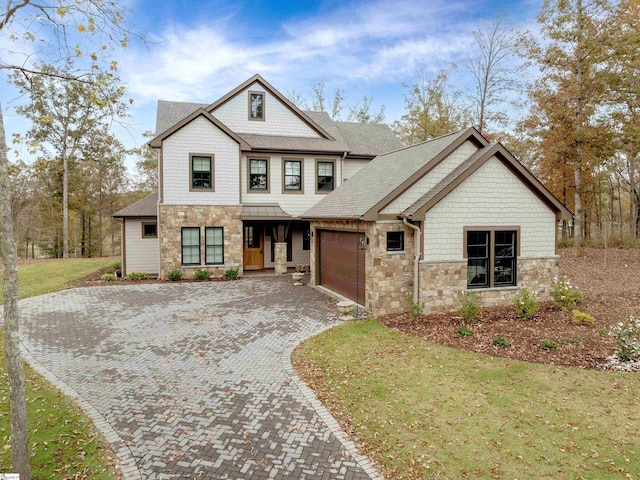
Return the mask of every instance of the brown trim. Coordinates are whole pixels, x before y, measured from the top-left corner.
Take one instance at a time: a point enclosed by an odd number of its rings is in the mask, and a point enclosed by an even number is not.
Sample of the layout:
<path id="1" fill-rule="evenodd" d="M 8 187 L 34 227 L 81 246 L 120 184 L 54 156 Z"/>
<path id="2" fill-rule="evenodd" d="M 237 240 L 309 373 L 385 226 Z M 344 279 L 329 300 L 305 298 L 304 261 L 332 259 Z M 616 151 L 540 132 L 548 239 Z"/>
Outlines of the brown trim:
<path id="1" fill-rule="evenodd" d="M 462 133 L 435 156 L 407 179 L 378 202 L 363 215 L 364 221 L 373 221 L 377 219 L 378 212 L 382 210 L 394 200 L 402 193 L 418 181 L 425 175 L 433 169 L 458 148 L 467 141 L 474 143 L 480 148 L 490 144 L 474 127 L 470 127 Z M 379 157 L 383 157 L 389 154 L 384 154 Z M 414 148 L 415 146 L 405 147 L 407 148 Z M 400 150 L 396 150 L 390 154 Z"/>
<path id="2" fill-rule="evenodd" d="M 145 221 L 141 222 L 141 238 L 158 238 L 158 234 L 157 227 L 158 224 L 157 221 L 151 222 L 143 222 Z M 145 225 L 155 225 L 156 227 L 156 234 L 155 236 L 145 235 L 144 230 Z"/>
<path id="3" fill-rule="evenodd" d="M 240 93 L 255 83 L 259 84 L 267 91 L 276 98 L 283 104 L 294 114 L 321 136 L 330 140 L 336 140 L 329 133 L 307 115 L 303 112 L 284 96 L 268 82 L 258 74 L 256 74 L 205 108 L 208 112 L 212 112 L 232 99 Z"/>
<path id="4" fill-rule="evenodd" d="M 260 121 L 264 122 L 266 118 L 266 93 L 263 91 L 248 90 L 248 121 Z M 253 95 L 258 95 L 262 96 L 262 117 L 252 117 L 251 112 L 252 114 L 251 97 Z"/>
<path id="5" fill-rule="evenodd" d="M 336 183 L 337 177 L 336 163 L 337 163 L 336 159 L 326 159 L 316 158 L 314 166 L 314 189 L 316 194 L 328 194 L 334 191 L 337 187 Z M 318 163 L 333 163 L 333 189 L 325 191 L 323 190 L 318 190 Z"/>
<path id="6" fill-rule="evenodd" d="M 121 230 L 121 262 L 122 278 L 126 278 L 126 218 L 124 218 L 122 223 Z"/>
<path id="7" fill-rule="evenodd" d="M 189 192 L 215 192 L 215 155 L 212 153 L 189 153 Z M 211 188 L 193 188 L 193 157 L 206 157 L 210 158 L 211 165 Z"/>
<path id="8" fill-rule="evenodd" d="M 281 168 L 282 172 L 281 183 L 281 190 L 283 194 L 304 194 L 304 167 L 305 159 L 297 157 L 295 158 L 291 158 L 281 157 Z M 300 165 L 300 190 L 285 190 L 285 162 L 298 162 Z"/>
<path id="9" fill-rule="evenodd" d="M 267 194 L 271 193 L 271 162 L 269 156 L 246 156 L 246 193 L 256 194 Z M 250 160 L 265 160 L 267 163 L 267 189 L 250 189 Z"/>
<path id="10" fill-rule="evenodd" d="M 242 174 L 243 158 L 242 151 L 239 147 L 238 149 L 239 173 L 238 181 L 239 180 L 238 184 L 239 192 L 239 203 L 241 204 L 243 203 L 243 199 L 242 197 L 243 193 L 242 184 L 243 172 Z"/>
<path id="11" fill-rule="evenodd" d="M 521 256 L 521 226 L 509 226 L 481 225 L 477 226 L 463 226 L 463 258 L 467 260 L 467 231 L 487 231 L 492 233 L 490 239 L 492 245 L 493 243 L 493 233 L 496 231 L 516 231 L 516 235 L 517 249 L 516 256 L 519 257 Z"/>
<path id="12" fill-rule="evenodd" d="M 208 120 L 212 123 L 224 133 L 235 141 L 244 149 L 250 150 L 251 148 L 242 138 L 237 135 L 205 109 L 200 108 L 168 129 L 158 135 L 147 144 L 153 148 L 162 148 L 162 142 L 191 122 L 201 116 Z"/>
<path id="13" fill-rule="evenodd" d="M 257 154 L 289 155 L 303 155 L 308 156 L 323 155 L 334 156 L 341 155 L 344 153 L 344 149 L 328 150 L 323 151 L 321 150 L 285 149 L 266 148 L 254 147 L 250 147 L 246 150 L 242 150 L 245 152 L 249 152 Z"/>

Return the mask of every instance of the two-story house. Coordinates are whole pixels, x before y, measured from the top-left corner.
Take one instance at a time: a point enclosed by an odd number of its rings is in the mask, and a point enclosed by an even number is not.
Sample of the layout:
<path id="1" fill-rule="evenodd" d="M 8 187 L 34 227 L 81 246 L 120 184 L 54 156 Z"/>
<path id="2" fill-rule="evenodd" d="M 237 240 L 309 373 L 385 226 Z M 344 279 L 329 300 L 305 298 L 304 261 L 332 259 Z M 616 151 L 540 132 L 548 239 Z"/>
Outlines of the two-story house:
<path id="1" fill-rule="evenodd" d="M 311 265 L 310 281 L 358 302 L 374 315 L 407 311 L 407 293 L 428 312 L 455 310 L 463 293 L 474 289 L 484 304 L 505 304 L 525 286 L 542 298 L 549 297 L 551 283 L 557 274 L 556 234 L 558 221 L 571 219 L 571 214 L 502 144 L 489 142 L 474 127 L 404 148 L 387 126 L 332 121 L 326 113 L 301 111 L 257 74 L 210 105 L 159 101 L 156 136 L 149 144 L 158 151 L 159 191 L 114 215 L 122 219 L 122 259 L 124 272 L 141 271 L 157 274 L 164 280 L 173 269 L 181 269 L 187 278 L 199 267 L 221 276 L 229 267 L 243 271 L 272 268 L 279 274 L 296 265 Z"/>
<path id="2" fill-rule="evenodd" d="M 124 273 L 138 271 L 156 274 L 165 279 L 172 269 L 183 269 L 187 278 L 196 267 L 209 270 L 215 275 L 221 275 L 226 269 L 236 268 L 242 271 L 279 267 L 280 272 L 297 265 L 310 265 L 310 222 L 300 219 L 303 213 L 339 186 L 377 155 L 402 147 L 401 143 L 386 125 L 332 121 L 326 112 L 301 111 L 259 75 L 255 75 L 210 105 L 160 101 L 157 107 L 156 136 L 149 144 L 158 151 L 158 192 L 115 214 L 116 218 L 122 218 L 122 264 Z"/>

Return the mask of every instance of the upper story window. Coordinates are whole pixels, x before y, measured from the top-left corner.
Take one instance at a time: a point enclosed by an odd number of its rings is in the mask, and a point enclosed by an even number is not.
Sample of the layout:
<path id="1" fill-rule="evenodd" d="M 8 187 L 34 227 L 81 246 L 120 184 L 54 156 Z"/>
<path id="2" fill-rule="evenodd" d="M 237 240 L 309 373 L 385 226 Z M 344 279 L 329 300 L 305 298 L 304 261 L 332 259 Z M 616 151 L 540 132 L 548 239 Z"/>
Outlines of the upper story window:
<path id="1" fill-rule="evenodd" d="M 481 288 L 511 286 L 516 286 L 517 254 L 518 250 L 517 239 L 518 235 L 517 230 L 507 230 L 498 229 L 494 230 L 467 230 L 466 235 L 467 279 L 467 288 Z"/>
<path id="2" fill-rule="evenodd" d="M 249 120 L 265 120 L 265 94 L 262 92 L 253 92 L 249 91 Z"/>
<path id="3" fill-rule="evenodd" d="M 142 222 L 142 237 L 145 238 L 157 238 L 157 222 Z"/>
<path id="4" fill-rule="evenodd" d="M 191 180 L 190 189 L 191 191 L 198 190 L 203 190 L 214 191 L 214 186 L 213 169 L 214 159 L 214 155 L 198 155 L 192 154 L 190 157 L 190 174 Z"/>
<path id="5" fill-rule="evenodd" d="M 284 160 L 283 167 L 283 192 L 302 192 L 302 160 Z"/>
<path id="6" fill-rule="evenodd" d="M 332 191 L 335 187 L 334 182 L 335 176 L 334 172 L 335 168 L 335 162 L 317 161 L 316 167 L 317 169 L 317 192 L 328 192 Z"/>
<path id="7" fill-rule="evenodd" d="M 254 192 L 269 192 L 269 163 L 268 159 L 260 159 L 248 158 L 248 190 Z"/>
<path id="8" fill-rule="evenodd" d="M 404 251 L 404 231 L 391 231 L 387 233 L 387 251 Z"/>

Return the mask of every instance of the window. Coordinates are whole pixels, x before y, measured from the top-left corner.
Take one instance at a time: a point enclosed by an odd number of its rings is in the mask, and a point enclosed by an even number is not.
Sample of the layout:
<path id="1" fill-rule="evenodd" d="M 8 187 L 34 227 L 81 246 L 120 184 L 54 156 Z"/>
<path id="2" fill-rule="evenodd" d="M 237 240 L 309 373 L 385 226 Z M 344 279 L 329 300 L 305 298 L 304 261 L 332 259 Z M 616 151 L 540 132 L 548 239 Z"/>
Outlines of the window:
<path id="1" fill-rule="evenodd" d="M 302 161 L 298 160 L 285 160 L 283 166 L 284 170 L 283 177 L 283 192 L 302 192 Z"/>
<path id="2" fill-rule="evenodd" d="M 220 265 L 224 264 L 224 250 L 223 227 L 207 227 L 205 230 L 205 263 L 208 265 Z"/>
<path id="3" fill-rule="evenodd" d="M 303 246 L 302 247 L 303 251 L 308 251 L 310 250 L 311 238 L 311 232 L 310 228 L 306 228 L 303 232 L 303 243 L 302 241 Z"/>
<path id="4" fill-rule="evenodd" d="M 249 120 L 264 120 L 265 116 L 264 113 L 264 93 L 260 92 L 249 92 Z"/>
<path id="5" fill-rule="evenodd" d="M 267 192 L 269 191 L 268 166 L 268 159 L 249 159 L 249 177 L 248 179 L 250 191 L 262 191 Z"/>
<path id="6" fill-rule="evenodd" d="M 329 162 L 317 161 L 317 192 L 328 192 L 334 190 L 334 162 Z"/>
<path id="7" fill-rule="evenodd" d="M 467 288 L 481 288 L 511 286 L 516 286 L 517 244 L 518 230 L 466 230 L 466 254 L 468 263 L 467 272 Z"/>
<path id="8" fill-rule="evenodd" d="M 146 223 L 147 222 L 142 222 L 142 237 L 145 238 L 157 238 L 157 224 L 156 222 L 152 222 Z"/>
<path id="9" fill-rule="evenodd" d="M 404 251 L 404 231 L 391 231 L 387 233 L 387 251 Z"/>
<path id="10" fill-rule="evenodd" d="M 182 265 L 188 266 L 191 265 L 200 265 L 200 227 L 182 227 Z"/>
<path id="11" fill-rule="evenodd" d="M 208 190 L 213 191 L 213 156 L 195 155 L 191 155 L 191 161 L 190 165 L 191 173 L 191 183 L 190 190 Z"/>

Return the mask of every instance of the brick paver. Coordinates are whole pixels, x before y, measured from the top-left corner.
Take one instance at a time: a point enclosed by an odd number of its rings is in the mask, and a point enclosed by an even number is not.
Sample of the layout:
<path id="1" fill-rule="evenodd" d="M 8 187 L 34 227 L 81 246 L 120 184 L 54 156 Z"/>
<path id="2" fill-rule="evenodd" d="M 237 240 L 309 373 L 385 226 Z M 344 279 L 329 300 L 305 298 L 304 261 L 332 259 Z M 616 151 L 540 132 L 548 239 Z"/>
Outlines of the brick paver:
<path id="1" fill-rule="evenodd" d="M 353 447 L 332 418 L 292 371 L 289 359 L 292 349 L 306 338 L 338 323 L 331 299 L 310 287 L 292 287 L 290 277 L 253 277 L 241 281 L 173 284 L 152 284 L 74 289 L 21 301 L 21 335 L 27 359 L 78 401 L 114 446 L 126 478 L 161 479 L 189 478 L 236 479 L 361 479 L 378 476 L 365 459 L 356 454 Z"/>

